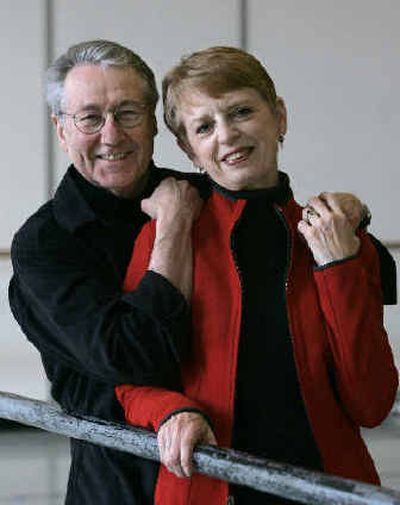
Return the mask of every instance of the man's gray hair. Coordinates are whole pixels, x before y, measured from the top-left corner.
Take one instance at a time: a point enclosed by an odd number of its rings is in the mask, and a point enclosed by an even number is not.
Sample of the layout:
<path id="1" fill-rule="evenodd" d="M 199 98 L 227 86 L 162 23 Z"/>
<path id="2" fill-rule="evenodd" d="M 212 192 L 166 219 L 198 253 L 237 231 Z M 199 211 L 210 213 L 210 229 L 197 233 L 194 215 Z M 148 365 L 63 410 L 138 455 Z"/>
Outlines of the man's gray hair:
<path id="1" fill-rule="evenodd" d="M 117 43 L 105 40 L 94 40 L 79 43 L 70 47 L 66 52 L 56 59 L 54 63 L 50 66 L 47 72 L 47 102 L 53 114 L 58 115 L 63 111 L 64 87 L 65 80 L 69 71 L 77 65 L 90 64 L 105 66 L 132 68 L 143 80 L 145 84 L 145 92 L 149 105 L 155 110 L 159 96 L 153 71 L 150 68 L 142 59 L 142 58 L 131 50 Z"/>

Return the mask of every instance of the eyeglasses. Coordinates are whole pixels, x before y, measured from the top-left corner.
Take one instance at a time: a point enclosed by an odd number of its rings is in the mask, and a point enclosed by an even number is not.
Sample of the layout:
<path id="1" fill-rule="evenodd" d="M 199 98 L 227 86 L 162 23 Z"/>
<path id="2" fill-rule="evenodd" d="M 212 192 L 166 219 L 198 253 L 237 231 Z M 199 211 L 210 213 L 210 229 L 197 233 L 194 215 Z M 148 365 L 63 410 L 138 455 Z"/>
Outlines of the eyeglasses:
<path id="1" fill-rule="evenodd" d="M 61 112 L 60 115 L 72 117 L 72 118 L 77 129 L 84 134 L 93 134 L 99 132 L 104 126 L 108 114 L 112 115 L 114 121 L 122 128 L 133 128 L 141 123 L 147 111 L 146 105 L 138 104 L 134 106 L 124 106 L 118 107 L 113 110 L 102 112 L 94 109 L 82 111 L 74 114 L 70 114 L 65 112 Z"/>

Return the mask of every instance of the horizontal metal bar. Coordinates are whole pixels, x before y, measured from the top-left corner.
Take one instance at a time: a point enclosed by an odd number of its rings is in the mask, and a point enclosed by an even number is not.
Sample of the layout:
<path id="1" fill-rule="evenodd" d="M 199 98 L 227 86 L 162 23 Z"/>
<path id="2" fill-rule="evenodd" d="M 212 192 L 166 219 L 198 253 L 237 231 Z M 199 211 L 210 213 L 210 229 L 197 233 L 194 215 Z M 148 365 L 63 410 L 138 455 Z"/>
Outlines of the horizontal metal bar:
<path id="1" fill-rule="evenodd" d="M 296 467 L 258 458 L 236 451 L 207 446 L 199 446 L 194 453 L 194 459 L 196 470 L 203 474 L 294 500 L 309 505 L 378 505 L 400 505 L 400 492 L 370 485 L 317 472 L 312 472 Z M 63 412 L 55 405 L 9 393 L 0 392 L 0 417 L 55 433 L 120 450 L 153 460 L 158 460 L 158 453 L 156 435 L 143 429 L 107 422 L 92 418 L 71 416 Z"/>

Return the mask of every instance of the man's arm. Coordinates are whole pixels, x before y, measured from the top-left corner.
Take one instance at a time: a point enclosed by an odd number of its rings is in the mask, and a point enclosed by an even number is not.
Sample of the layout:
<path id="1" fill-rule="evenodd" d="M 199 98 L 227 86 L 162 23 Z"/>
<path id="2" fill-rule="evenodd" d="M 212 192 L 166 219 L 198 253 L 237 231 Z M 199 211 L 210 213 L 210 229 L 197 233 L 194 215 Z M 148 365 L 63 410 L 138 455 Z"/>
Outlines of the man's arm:
<path id="1" fill-rule="evenodd" d="M 9 291 L 11 309 L 30 341 L 47 357 L 79 372 L 112 383 L 131 382 L 143 384 L 171 386 L 179 382 L 179 362 L 181 351 L 181 340 L 187 338 L 190 330 L 189 311 L 183 292 L 187 295 L 187 277 L 183 276 L 183 285 L 175 273 L 176 266 L 169 257 L 184 257 L 183 251 L 187 246 L 191 235 L 190 221 L 195 219 L 197 212 L 193 199 L 201 206 L 199 198 L 185 182 L 179 185 L 180 199 L 176 203 L 176 195 L 164 196 L 164 204 L 169 210 L 169 220 L 162 229 L 163 235 L 163 246 L 154 251 L 155 267 L 146 273 L 138 287 L 132 291 L 124 294 L 115 276 L 108 271 L 107 257 L 96 257 L 96 251 L 46 218 L 40 225 L 40 230 L 25 227 L 17 234 L 12 247 L 14 274 Z M 173 228 L 173 233 L 168 234 L 169 226 Z M 175 199 L 174 205 L 170 205 L 170 201 Z M 158 265 L 164 265 L 160 271 Z"/>
<path id="2" fill-rule="evenodd" d="M 192 285 L 193 256 L 192 243 L 192 226 L 194 221 L 199 215 L 202 205 L 196 189 L 186 181 L 167 178 L 161 182 L 149 199 L 142 200 L 142 210 L 156 221 L 156 230 L 154 243 L 148 269 L 156 272 L 164 276 L 175 286 L 179 289 L 188 301 L 190 300 Z"/>

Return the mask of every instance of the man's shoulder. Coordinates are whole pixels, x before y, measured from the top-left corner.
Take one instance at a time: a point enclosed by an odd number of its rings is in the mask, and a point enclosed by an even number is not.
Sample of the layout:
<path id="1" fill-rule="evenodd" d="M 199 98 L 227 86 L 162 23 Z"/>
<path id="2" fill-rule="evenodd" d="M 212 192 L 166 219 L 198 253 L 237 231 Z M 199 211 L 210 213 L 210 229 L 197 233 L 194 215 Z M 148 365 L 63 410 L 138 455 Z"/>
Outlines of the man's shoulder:
<path id="1" fill-rule="evenodd" d="M 209 178 L 204 174 L 193 172 L 187 172 L 179 171 L 175 169 L 162 167 L 155 167 L 159 174 L 160 181 L 168 177 L 173 177 L 180 180 L 186 180 L 198 189 L 200 195 L 204 198 L 208 197 L 211 191 L 211 187 Z"/>
<path id="2" fill-rule="evenodd" d="M 53 201 L 50 200 L 40 206 L 32 215 L 30 215 L 17 231 L 15 234 L 15 238 L 24 239 L 30 237 L 36 237 L 39 232 L 44 228 L 54 225 L 53 205 Z"/>
<path id="3" fill-rule="evenodd" d="M 43 244 L 47 242 L 49 236 L 54 236 L 59 228 L 54 218 L 53 207 L 53 201 L 50 200 L 44 204 L 25 221 L 15 234 L 13 239 L 11 251 L 12 255 L 31 254 L 33 249 L 37 249 Z"/>

